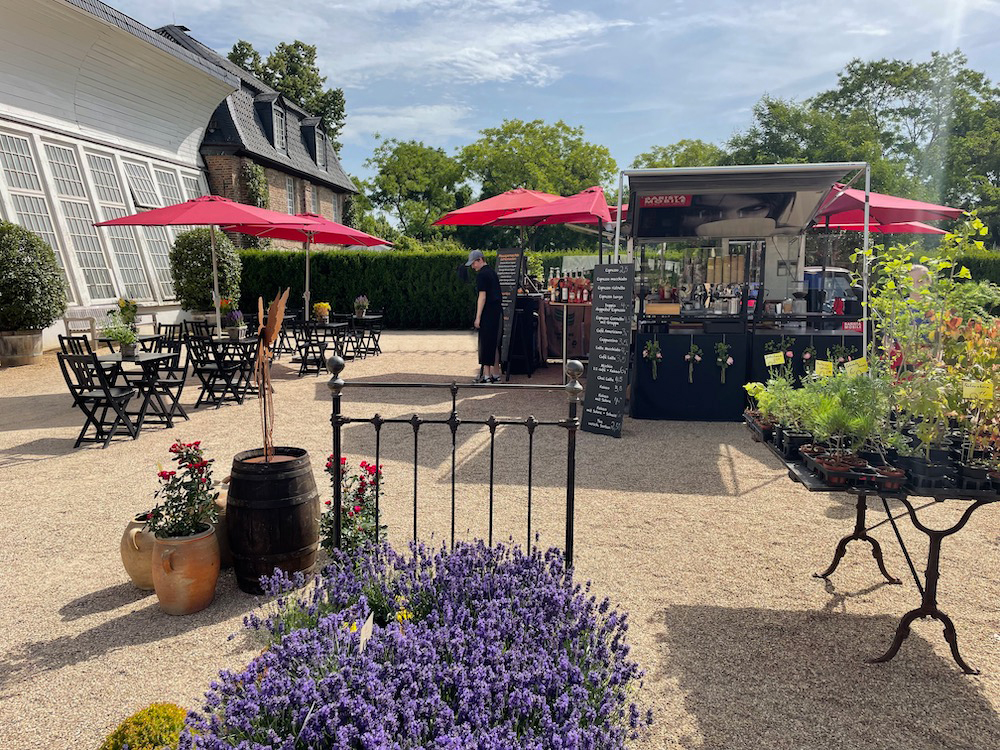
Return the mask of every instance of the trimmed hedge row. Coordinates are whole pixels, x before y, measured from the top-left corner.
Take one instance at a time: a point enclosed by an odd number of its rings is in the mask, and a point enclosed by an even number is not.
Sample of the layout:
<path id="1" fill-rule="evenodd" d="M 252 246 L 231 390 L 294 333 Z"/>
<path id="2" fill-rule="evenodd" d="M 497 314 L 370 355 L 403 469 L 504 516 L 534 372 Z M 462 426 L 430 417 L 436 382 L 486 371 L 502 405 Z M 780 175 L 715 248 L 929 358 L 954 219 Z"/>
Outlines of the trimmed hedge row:
<path id="1" fill-rule="evenodd" d="M 386 327 L 401 329 L 459 329 L 471 327 L 475 313 L 474 271 L 469 271 L 469 281 L 460 281 L 456 270 L 468 259 L 465 252 L 374 253 L 369 251 L 315 251 L 310 255 L 311 302 L 327 301 L 336 313 L 352 312 L 354 298 L 362 294 L 368 297 L 371 311 L 384 310 Z M 289 308 L 302 308 L 305 276 L 305 255 L 302 251 L 239 250 L 242 261 L 241 307 L 244 311 L 255 312 L 257 298 L 272 299 L 280 288 L 290 287 Z M 545 271 L 562 263 L 563 254 L 541 254 Z M 489 251 L 483 254 L 492 265 L 495 260 L 495 252 Z"/>
<path id="2" fill-rule="evenodd" d="M 1000 253 L 982 254 L 963 256 L 957 259 L 958 264 L 967 266 L 970 271 L 974 280 L 981 281 L 990 281 L 1000 285 Z"/>

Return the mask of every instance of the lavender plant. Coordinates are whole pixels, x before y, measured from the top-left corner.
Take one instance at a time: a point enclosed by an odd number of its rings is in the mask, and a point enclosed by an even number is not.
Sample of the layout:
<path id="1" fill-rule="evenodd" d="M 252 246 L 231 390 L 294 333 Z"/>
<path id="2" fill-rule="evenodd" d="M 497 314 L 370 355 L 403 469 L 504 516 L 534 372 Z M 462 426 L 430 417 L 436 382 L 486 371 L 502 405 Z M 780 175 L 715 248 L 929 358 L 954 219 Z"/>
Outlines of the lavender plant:
<path id="1" fill-rule="evenodd" d="M 643 674 L 629 655 L 627 617 L 589 594 L 589 586 L 575 584 L 558 550 L 526 552 L 501 545 L 490 549 L 481 543 L 458 543 L 452 552 L 413 545 L 405 556 L 384 545 L 366 548 L 350 564 L 338 556 L 307 593 L 288 591 L 303 580 L 276 575 L 266 585 L 283 602 L 270 617 L 249 619 L 248 627 L 270 633 L 277 641 L 242 672 L 225 672 L 212 684 L 203 712 L 190 714 L 181 750 L 261 749 L 274 747 L 347 749 L 474 748 L 480 749 L 621 748 L 652 720 L 631 700 Z M 360 626 L 371 612 L 377 625 L 363 650 L 360 643 Z"/>

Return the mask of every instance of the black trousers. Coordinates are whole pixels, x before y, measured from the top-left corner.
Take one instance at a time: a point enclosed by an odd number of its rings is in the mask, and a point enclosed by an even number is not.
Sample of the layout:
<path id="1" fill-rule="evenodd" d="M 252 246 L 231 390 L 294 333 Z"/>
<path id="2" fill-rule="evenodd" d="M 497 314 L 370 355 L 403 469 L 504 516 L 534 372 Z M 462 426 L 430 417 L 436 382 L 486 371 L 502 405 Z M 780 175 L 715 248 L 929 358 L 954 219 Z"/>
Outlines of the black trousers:
<path id="1" fill-rule="evenodd" d="M 486 304 L 480 317 L 480 323 L 478 344 L 479 354 L 479 364 L 486 366 L 493 366 L 498 364 L 498 351 L 500 340 L 501 329 L 502 309 L 500 305 L 494 305 Z"/>

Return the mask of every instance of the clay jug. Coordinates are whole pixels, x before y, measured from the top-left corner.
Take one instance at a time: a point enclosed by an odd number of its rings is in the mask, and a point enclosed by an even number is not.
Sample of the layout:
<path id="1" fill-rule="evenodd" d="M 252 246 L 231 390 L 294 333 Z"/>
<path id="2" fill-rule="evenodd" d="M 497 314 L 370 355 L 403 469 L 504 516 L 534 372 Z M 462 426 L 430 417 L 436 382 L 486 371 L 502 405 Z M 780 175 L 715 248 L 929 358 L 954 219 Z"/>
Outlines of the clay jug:
<path id="1" fill-rule="evenodd" d="M 154 535 L 145 528 L 147 513 L 136 514 L 134 519 L 127 525 L 120 542 L 120 551 L 123 564 L 127 573 L 135 586 L 141 590 L 150 591 L 154 589 L 151 567 L 152 552 L 154 544 Z"/>
<path id="2" fill-rule="evenodd" d="M 228 489 L 223 488 L 215 502 L 216 507 L 218 511 L 218 518 L 214 525 L 216 532 L 216 537 L 219 545 L 221 565 L 223 569 L 232 567 L 233 563 L 232 554 L 228 543 L 227 520 L 227 503 Z"/>
<path id="3" fill-rule="evenodd" d="M 191 614 L 206 608 L 213 600 L 220 569 L 220 553 L 214 527 L 208 525 L 207 529 L 189 536 L 175 537 L 156 537 L 152 555 L 152 574 L 154 586 L 161 609 L 168 614 L 175 615 Z"/>

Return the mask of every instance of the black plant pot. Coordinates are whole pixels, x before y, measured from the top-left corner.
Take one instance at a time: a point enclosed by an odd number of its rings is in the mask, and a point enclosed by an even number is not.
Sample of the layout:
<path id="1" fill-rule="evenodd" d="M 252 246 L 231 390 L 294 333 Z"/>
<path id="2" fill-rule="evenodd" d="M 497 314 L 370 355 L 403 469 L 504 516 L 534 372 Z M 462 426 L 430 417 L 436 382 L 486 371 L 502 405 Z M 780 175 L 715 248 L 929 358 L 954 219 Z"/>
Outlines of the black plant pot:
<path id="1" fill-rule="evenodd" d="M 799 448 L 809 443 L 813 440 L 813 435 L 805 431 L 787 429 L 782 432 L 782 438 L 781 449 L 784 456 L 787 460 L 792 460 L 799 457 Z"/>

